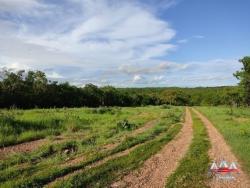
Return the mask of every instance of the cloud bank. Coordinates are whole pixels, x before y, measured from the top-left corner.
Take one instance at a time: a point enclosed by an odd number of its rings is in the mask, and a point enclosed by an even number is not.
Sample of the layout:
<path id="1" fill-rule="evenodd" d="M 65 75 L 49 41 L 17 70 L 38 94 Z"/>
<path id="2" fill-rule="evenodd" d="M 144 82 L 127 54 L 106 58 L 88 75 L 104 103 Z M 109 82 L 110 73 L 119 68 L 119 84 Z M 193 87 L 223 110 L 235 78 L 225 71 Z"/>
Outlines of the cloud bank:
<path id="1" fill-rule="evenodd" d="M 180 63 L 167 61 L 167 55 L 179 47 L 172 41 L 177 33 L 168 21 L 162 18 L 157 14 L 157 10 L 163 9 L 166 11 L 170 7 L 176 4 L 176 0 L 159 0 L 156 7 L 152 5 L 156 3 L 152 1 L 135 1 L 129 0 L 125 1 L 107 0 L 64 0 L 60 1 L 38 0 L 0 0 L 0 67 L 6 67 L 14 69 L 39 69 L 45 71 L 50 79 L 55 79 L 63 81 L 69 81 L 74 84 L 81 86 L 89 82 L 99 85 L 104 85 L 109 84 L 117 86 L 167 86 L 171 85 L 190 86 L 191 79 L 196 80 L 195 76 L 190 77 L 192 67 L 201 74 L 204 68 L 200 63 L 184 62 Z M 213 85 L 215 84 L 198 76 L 196 77 L 204 84 Z M 176 42 L 178 43 L 184 43 L 191 39 L 183 39 Z M 201 38 L 204 36 L 194 36 L 190 38 Z M 223 64 L 227 61 L 223 61 L 217 64 Z M 231 68 L 228 72 L 232 72 Z"/>

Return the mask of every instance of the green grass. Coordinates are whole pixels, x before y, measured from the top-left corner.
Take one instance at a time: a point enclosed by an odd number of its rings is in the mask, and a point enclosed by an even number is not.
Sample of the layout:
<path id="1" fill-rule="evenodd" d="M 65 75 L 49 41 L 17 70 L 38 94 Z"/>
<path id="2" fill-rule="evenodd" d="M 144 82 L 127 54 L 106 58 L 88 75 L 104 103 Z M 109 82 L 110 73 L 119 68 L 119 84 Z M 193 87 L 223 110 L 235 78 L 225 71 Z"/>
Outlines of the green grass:
<path id="1" fill-rule="evenodd" d="M 131 152 L 126 156 L 119 157 L 115 159 L 107 161 L 107 162 L 97 167 L 87 170 L 82 173 L 77 174 L 65 181 L 59 182 L 54 187 L 105 187 L 109 185 L 113 181 L 121 175 L 142 165 L 144 161 L 161 149 L 166 143 L 173 139 L 175 135 L 179 132 L 181 126 L 180 124 L 176 124 L 168 130 L 164 135 L 151 140 L 145 144 L 140 146 Z"/>
<path id="2" fill-rule="evenodd" d="M 55 109 L 47 109 L 25 110 L 0 110 L 0 147 L 2 147 L 47 137 L 47 136 L 78 132 L 93 132 L 97 131 L 100 132 L 100 126 L 105 129 L 105 133 L 100 135 L 105 136 L 112 136 L 118 132 L 116 127 L 117 122 L 124 120 L 131 120 L 130 122 L 134 124 L 138 127 L 147 121 L 156 118 L 157 112 L 162 111 L 158 106 L 157 108 L 151 107 L 139 108 L 103 108 L 93 109 L 89 108 Z M 145 112 L 146 115 L 141 117 L 139 115 Z M 139 116 L 139 118 L 134 118 L 134 116 Z"/>
<path id="3" fill-rule="evenodd" d="M 129 108 L 89 109 L 91 108 L 61 109 L 54 109 L 2 111 L 5 115 L 12 112 L 15 121 L 22 122 L 36 123 L 44 120 L 43 119 L 45 116 L 47 123 L 52 119 L 58 119 L 60 123 L 55 126 L 55 130 L 60 130 L 61 137 L 63 138 L 63 142 L 56 144 L 54 142 L 56 137 L 52 135 L 46 136 L 50 143 L 29 153 L 13 155 L 0 162 L 0 187 L 33 187 L 31 186 L 41 187 L 45 184 L 52 181 L 57 178 L 82 168 L 106 157 L 125 150 L 136 145 L 144 143 L 156 138 L 158 135 L 167 130 L 170 125 L 179 122 L 180 118 L 183 113 L 183 108 L 179 107 L 171 107 L 167 110 L 160 107 L 152 107 Z M 154 119 L 161 119 L 157 125 L 141 134 L 134 136 L 130 136 L 131 132 L 140 127 L 145 123 Z M 66 160 L 73 159 L 78 156 L 84 156 L 84 160 L 72 166 L 62 166 Z M 124 121 L 134 126 L 132 129 L 121 129 L 118 124 Z M 21 134 L 28 134 L 33 135 L 29 127 L 27 127 L 14 136 L 20 137 Z M 103 150 L 104 145 L 116 142 L 118 146 L 110 150 Z M 54 130 L 52 125 L 45 125 L 41 131 Z M 70 154 L 65 154 L 63 151 L 68 148 L 70 150 L 74 148 Z M 48 130 L 45 126 L 50 127 Z"/>
<path id="4" fill-rule="evenodd" d="M 229 107 L 197 107 L 197 109 L 201 111 L 204 115 L 206 115 L 223 136 L 228 145 L 230 145 L 233 152 L 240 161 L 244 170 L 250 175 L 250 108 L 233 108 L 233 112 Z"/>
<path id="5" fill-rule="evenodd" d="M 208 173 L 208 168 L 210 160 L 209 161 L 208 151 L 210 144 L 208 140 L 208 136 L 205 128 L 200 119 L 193 113 L 192 112 L 193 120 L 193 137 L 192 142 L 187 154 L 186 155 L 181 161 L 179 166 L 177 169 L 169 178 L 166 185 L 167 188 L 180 188 L 178 187 L 187 188 L 202 188 L 206 187 L 206 181 L 208 177 L 207 175 Z"/>
<path id="6" fill-rule="evenodd" d="M 171 124 L 175 123 L 176 122 L 175 118 L 173 119 L 166 119 L 165 118 L 164 123 L 161 123 L 152 129 L 135 137 L 129 137 L 125 138 L 125 140 L 115 148 L 109 151 L 102 153 L 96 153 L 88 160 L 74 166 L 62 168 L 58 168 L 57 166 L 52 166 L 50 167 L 50 171 L 44 170 L 39 171 L 39 172 L 32 176 L 27 178 L 28 179 L 23 179 L 20 181 L 14 182 L 20 185 L 31 186 L 41 186 L 44 184 L 49 182 L 58 177 L 60 177 L 69 173 L 73 172 L 73 171 L 81 169 L 93 163 L 103 159 L 109 156 L 125 150 L 129 148 L 139 144 L 144 143 L 149 140 L 153 139 L 162 132 L 167 130 Z M 178 114 L 179 113 L 175 114 L 180 116 L 180 113 Z M 8 184 L 10 183 L 9 181 Z"/>

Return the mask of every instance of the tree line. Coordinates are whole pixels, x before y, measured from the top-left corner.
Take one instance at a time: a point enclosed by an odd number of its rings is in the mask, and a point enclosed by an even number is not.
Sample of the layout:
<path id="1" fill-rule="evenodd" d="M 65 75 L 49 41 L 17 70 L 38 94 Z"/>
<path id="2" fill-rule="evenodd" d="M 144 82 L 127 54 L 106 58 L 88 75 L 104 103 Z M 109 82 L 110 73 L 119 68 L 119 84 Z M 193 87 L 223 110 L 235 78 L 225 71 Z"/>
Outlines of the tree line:
<path id="1" fill-rule="evenodd" d="M 237 106 L 242 105 L 250 105 L 250 57 L 246 57 L 240 60 L 243 65 L 242 70 L 236 72 L 235 75 L 240 81 L 239 86 L 234 86 L 198 88 L 119 88 L 115 88 L 111 86 L 99 87 L 92 84 L 88 84 L 83 87 L 78 87 L 71 85 L 67 82 L 63 83 L 48 80 L 45 73 L 41 71 L 27 71 L 21 70 L 16 72 L 5 70 L 1 71 L 0 90 L 0 107 L 3 108 L 15 107 L 22 108 L 31 108 L 72 107 L 76 107 L 121 106 L 133 106 L 156 105 L 168 104 L 171 105 L 233 105 Z"/>

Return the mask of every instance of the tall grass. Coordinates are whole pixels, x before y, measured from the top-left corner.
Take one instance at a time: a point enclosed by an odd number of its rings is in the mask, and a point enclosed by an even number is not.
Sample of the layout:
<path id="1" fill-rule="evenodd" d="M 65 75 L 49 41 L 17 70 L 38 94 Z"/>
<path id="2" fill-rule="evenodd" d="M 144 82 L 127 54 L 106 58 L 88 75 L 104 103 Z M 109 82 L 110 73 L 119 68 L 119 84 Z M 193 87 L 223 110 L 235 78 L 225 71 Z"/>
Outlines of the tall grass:
<path id="1" fill-rule="evenodd" d="M 196 188 L 203 188 L 207 187 L 206 185 L 206 181 L 208 177 L 208 168 L 210 160 L 209 161 L 208 151 L 210 144 L 208 140 L 208 136 L 205 127 L 199 118 L 193 113 L 192 112 L 193 120 L 193 137 L 192 142 L 187 154 L 186 155 L 181 161 L 179 166 L 177 169 L 169 178 L 166 185 L 167 188 L 180 188 L 178 187 L 187 188 L 191 188 L 189 187 Z"/>
<path id="2" fill-rule="evenodd" d="M 28 121 L 20 120 L 16 119 L 14 115 L 10 112 L 6 113 L 1 113 L 0 116 L 0 147 L 8 146 L 11 145 L 28 141 L 30 141 L 46 137 L 48 135 L 57 135 L 63 130 L 62 121 L 54 118 L 36 121 Z"/>

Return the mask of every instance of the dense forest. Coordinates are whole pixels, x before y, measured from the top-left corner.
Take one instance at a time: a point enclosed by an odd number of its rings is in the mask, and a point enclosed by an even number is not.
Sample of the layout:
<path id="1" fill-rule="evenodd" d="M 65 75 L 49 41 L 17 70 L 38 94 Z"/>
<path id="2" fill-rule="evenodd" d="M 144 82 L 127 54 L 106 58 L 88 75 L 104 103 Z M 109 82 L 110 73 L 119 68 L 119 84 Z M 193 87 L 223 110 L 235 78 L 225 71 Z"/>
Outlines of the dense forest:
<path id="1" fill-rule="evenodd" d="M 30 108 L 38 107 L 42 108 L 55 107 L 77 107 L 86 106 L 90 107 L 107 106 L 130 106 L 153 105 L 167 104 L 176 105 L 214 105 L 229 104 L 232 102 L 230 97 L 234 96 L 234 102 L 239 105 L 242 100 L 238 94 L 238 87 L 225 87 L 203 88 L 115 88 L 111 86 L 99 87 L 92 84 L 88 84 L 81 88 L 73 86 L 68 83 L 59 83 L 54 81 L 52 82 L 47 79 L 45 73 L 38 71 L 28 71 L 27 73 L 24 71 L 13 72 L 5 71 L 0 86 L 0 107 L 7 107 Z"/>
<path id="2" fill-rule="evenodd" d="M 239 86 L 210 87 L 188 88 L 179 88 L 175 87 L 169 88 L 115 88 L 111 86 L 99 87 L 92 84 L 88 84 L 81 88 L 71 85 L 68 83 L 60 83 L 48 80 L 45 73 L 41 71 L 27 71 L 21 70 L 16 72 L 5 70 L 1 71 L 0 90 L 0 107 L 3 108 L 15 107 L 22 108 L 33 108 L 37 107 L 41 108 L 60 107 L 80 107 L 85 106 L 89 107 L 108 106 L 133 106 L 156 105 L 168 104 L 173 105 L 233 105 L 237 106 L 242 105 L 250 105 L 250 79 L 249 75 L 250 69 L 250 57 L 246 57 L 240 60 L 243 66 L 242 70 L 235 73 L 235 77 L 240 80 Z"/>

